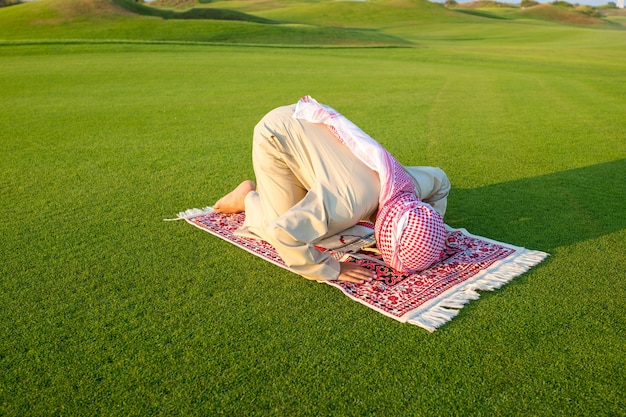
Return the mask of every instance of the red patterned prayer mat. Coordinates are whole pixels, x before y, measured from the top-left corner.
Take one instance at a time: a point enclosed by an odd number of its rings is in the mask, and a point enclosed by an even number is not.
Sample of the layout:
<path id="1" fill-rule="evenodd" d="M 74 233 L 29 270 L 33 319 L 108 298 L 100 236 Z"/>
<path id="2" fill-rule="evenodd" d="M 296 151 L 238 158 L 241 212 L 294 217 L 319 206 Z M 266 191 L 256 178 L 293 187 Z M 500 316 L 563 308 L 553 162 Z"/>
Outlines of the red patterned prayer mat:
<path id="1" fill-rule="evenodd" d="M 391 318 L 419 326 L 429 331 L 433 331 L 453 318 L 466 303 L 479 298 L 478 290 L 495 290 L 542 261 L 548 254 L 544 252 L 529 250 L 470 234 L 464 229 L 454 229 L 447 227 L 448 232 L 444 259 L 428 269 L 415 274 L 405 275 L 400 274 L 384 264 L 380 255 L 368 248 L 373 244 L 373 224 L 361 223 L 342 235 L 321 243 L 318 248 L 329 251 L 336 259 L 356 263 L 377 271 L 377 279 L 369 283 L 359 285 L 340 281 L 319 281 L 339 288 L 347 296 Z M 238 236 L 234 233 L 244 222 L 246 214 L 216 214 L 210 207 L 202 210 L 194 209 L 178 214 L 180 218 L 199 228 L 209 232 L 285 269 L 289 269 L 272 246 L 263 240 Z"/>

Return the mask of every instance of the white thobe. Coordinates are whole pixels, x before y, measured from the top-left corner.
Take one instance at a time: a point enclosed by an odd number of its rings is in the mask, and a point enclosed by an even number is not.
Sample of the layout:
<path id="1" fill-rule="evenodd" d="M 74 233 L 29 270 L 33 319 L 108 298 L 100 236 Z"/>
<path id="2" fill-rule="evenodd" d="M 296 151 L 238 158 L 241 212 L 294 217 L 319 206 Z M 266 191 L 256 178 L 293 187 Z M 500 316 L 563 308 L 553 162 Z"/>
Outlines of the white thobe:
<path id="1" fill-rule="evenodd" d="M 373 218 L 377 211 L 380 188 L 378 175 L 364 164 L 323 125 L 293 118 L 295 104 L 270 111 L 255 127 L 252 154 L 257 190 L 248 194 L 245 200 L 246 221 L 239 233 L 246 234 L 251 233 L 272 244 L 289 268 L 306 278 L 316 280 L 332 280 L 338 278 L 340 269 L 339 263 L 326 252 L 318 250 L 315 246 L 316 242 L 345 230 L 363 220 Z M 445 209 L 450 185 L 446 175 L 441 169 L 432 167 L 403 167 L 415 182 L 417 196 L 427 202 L 443 216 Z"/>

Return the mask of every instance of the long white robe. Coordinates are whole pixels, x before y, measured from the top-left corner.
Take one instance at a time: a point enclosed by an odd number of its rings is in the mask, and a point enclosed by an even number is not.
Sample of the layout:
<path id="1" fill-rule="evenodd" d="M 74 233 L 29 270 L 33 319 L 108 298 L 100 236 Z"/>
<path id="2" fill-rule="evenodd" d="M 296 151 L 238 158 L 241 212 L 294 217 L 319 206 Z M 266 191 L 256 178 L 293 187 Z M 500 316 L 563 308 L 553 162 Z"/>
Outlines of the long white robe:
<path id="1" fill-rule="evenodd" d="M 361 221 L 375 216 L 381 187 L 377 173 L 365 165 L 322 124 L 309 122 L 293 117 L 295 105 L 273 109 L 255 126 L 253 142 L 253 163 L 258 191 L 249 193 L 245 201 L 246 221 L 240 233 L 244 234 L 251 233 L 271 243 L 289 267 L 306 278 L 316 280 L 338 279 L 339 263 L 327 254 L 315 248 L 315 243 L 350 227 Z M 406 171 L 414 180 L 418 197 L 427 202 L 443 216 L 450 187 L 446 174 L 440 168 L 426 167 L 405 167 Z"/>

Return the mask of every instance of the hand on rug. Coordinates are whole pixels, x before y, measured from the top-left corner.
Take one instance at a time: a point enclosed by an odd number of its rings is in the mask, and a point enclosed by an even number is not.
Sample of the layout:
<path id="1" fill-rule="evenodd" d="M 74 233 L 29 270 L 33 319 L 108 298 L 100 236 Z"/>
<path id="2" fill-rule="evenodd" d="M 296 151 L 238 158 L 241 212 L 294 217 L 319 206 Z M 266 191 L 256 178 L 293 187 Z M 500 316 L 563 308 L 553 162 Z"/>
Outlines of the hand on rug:
<path id="1" fill-rule="evenodd" d="M 351 262 L 340 262 L 340 274 L 338 278 L 339 281 L 350 282 L 354 283 L 361 284 L 372 281 L 376 276 L 376 272 L 367 268 L 361 266 Z"/>

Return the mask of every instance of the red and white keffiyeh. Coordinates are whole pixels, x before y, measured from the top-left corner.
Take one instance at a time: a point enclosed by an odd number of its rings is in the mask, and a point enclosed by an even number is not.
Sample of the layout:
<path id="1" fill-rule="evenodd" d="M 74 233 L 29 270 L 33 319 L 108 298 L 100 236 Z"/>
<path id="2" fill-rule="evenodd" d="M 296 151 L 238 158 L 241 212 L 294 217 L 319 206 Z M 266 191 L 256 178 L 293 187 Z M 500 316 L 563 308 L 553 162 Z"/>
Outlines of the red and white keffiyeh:
<path id="1" fill-rule="evenodd" d="M 321 104 L 309 96 L 305 96 L 297 103 L 294 117 L 314 123 L 322 123 L 364 163 L 379 174 L 381 188 L 379 198 L 379 207 L 375 224 L 375 233 L 377 244 L 385 262 L 400 273 L 413 273 L 427 268 L 441 259 L 446 236 L 446 232 L 442 218 L 430 205 L 421 201 L 415 193 L 415 185 L 400 163 L 381 145 L 357 126 L 331 107 Z"/>

